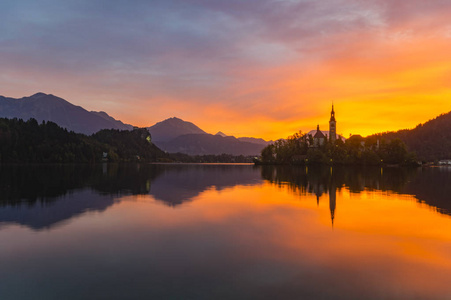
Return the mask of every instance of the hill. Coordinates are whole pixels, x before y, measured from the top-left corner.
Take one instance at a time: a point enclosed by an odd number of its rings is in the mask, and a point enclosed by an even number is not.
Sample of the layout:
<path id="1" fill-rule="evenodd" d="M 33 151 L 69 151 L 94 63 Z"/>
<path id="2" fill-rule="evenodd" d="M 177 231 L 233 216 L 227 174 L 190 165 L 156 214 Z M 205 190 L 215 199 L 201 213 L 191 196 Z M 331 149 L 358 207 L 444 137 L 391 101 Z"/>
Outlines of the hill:
<path id="1" fill-rule="evenodd" d="M 261 138 L 245 137 L 239 137 L 238 140 L 244 142 L 252 143 L 261 145 L 266 146 L 270 144 L 274 143 L 274 141 L 267 141 Z"/>
<path id="2" fill-rule="evenodd" d="M 274 142 L 275 141 L 265 141 L 265 140 L 261 138 L 245 137 L 238 137 L 237 139 L 242 142 L 246 142 L 251 143 L 258 144 L 266 146 Z M 227 137 L 231 137 L 227 135 L 220 131 L 215 134 L 216 136 Z"/>
<path id="3" fill-rule="evenodd" d="M 193 155 L 201 155 L 212 154 L 217 155 L 225 153 L 225 154 L 240 155 L 258 155 L 264 147 L 264 145 L 253 143 L 243 142 L 232 136 L 223 137 L 219 135 L 203 134 L 189 134 L 185 135 L 182 135 L 172 140 L 165 142 L 159 142 L 155 144 L 163 150 L 172 153 L 176 153 L 178 152 Z"/>
<path id="4" fill-rule="evenodd" d="M 140 161 L 151 162 L 167 155 L 150 142 L 150 135 L 146 128 L 137 128 L 131 131 L 123 131 L 112 129 L 104 129 L 91 136 L 87 136 L 83 134 L 78 134 L 63 128 L 52 122 L 46 122 L 38 123 L 34 118 L 27 121 L 19 119 L 10 119 L 0 118 L 0 163 L 81 163 L 88 162 L 93 163 L 103 161 L 105 155 L 109 161 Z"/>
<path id="5" fill-rule="evenodd" d="M 208 134 L 197 126 L 190 122 L 185 121 L 175 117 L 173 117 L 157 123 L 149 128 L 148 129 L 152 136 L 152 140 L 155 142 L 166 142 L 178 137 L 182 135 L 193 134 Z"/>
<path id="6" fill-rule="evenodd" d="M 0 117 L 12 119 L 15 118 L 26 120 L 32 118 L 36 120 L 40 123 L 43 121 L 51 121 L 68 130 L 89 135 L 94 133 L 102 129 L 109 129 L 130 130 L 134 129 L 132 125 L 125 124 L 120 121 L 116 120 L 104 112 L 90 112 L 79 106 L 76 106 L 65 100 L 50 94 L 41 93 L 37 93 L 31 96 L 18 99 L 0 96 Z"/>
<path id="7" fill-rule="evenodd" d="M 170 153 L 182 153 L 190 155 L 218 155 L 222 154 L 241 155 L 258 155 L 263 148 L 269 143 L 262 139 L 252 138 L 236 138 L 232 136 L 228 136 L 220 131 L 214 135 L 209 134 L 192 123 L 173 117 L 158 123 L 148 128 L 152 136 L 152 141 L 161 149 Z"/>
<path id="8" fill-rule="evenodd" d="M 401 139 L 407 146 L 409 150 L 415 152 L 417 155 L 418 159 L 425 161 L 431 161 L 451 158 L 451 112 L 448 112 L 417 126 L 413 129 L 408 130 L 408 129 L 395 132 L 388 132 L 372 135 L 375 137 L 380 137 L 389 140 L 397 138 Z"/>

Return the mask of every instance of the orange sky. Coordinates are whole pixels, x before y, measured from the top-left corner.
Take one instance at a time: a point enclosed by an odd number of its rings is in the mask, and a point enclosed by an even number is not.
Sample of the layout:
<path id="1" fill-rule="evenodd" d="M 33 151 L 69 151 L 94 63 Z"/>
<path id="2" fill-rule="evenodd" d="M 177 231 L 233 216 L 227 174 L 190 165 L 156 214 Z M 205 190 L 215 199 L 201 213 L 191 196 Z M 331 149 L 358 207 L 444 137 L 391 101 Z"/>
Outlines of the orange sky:
<path id="1" fill-rule="evenodd" d="M 261 137 L 267 139 L 283 138 L 300 130 L 307 132 L 318 125 L 327 131 L 331 104 L 335 105 L 338 132 L 347 137 L 350 133 L 365 135 L 378 132 L 410 128 L 451 110 L 451 5 L 442 1 L 394 1 L 382 0 L 364 1 L 272 1 L 211 1 L 204 3 L 193 0 L 182 2 L 176 0 L 128 5 L 114 2 L 108 11 L 82 1 L 72 5 L 55 2 L 53 6 L 42 7 L 26 1 L 15 4 L 0 4 L 0 8 L 7 13 L 6 28 L 0 35 L 0 63 L 2 67 L 0 78 L 0 95 L 12 97 L 23 97 L 39 92 L 51 93 L 90 110 L 102 110 L 123 121 L 138 126 L 149 126 L 164 119 L 175 116 L 194 123 L 209 133 L 223 132 L 229 135 Z"/>

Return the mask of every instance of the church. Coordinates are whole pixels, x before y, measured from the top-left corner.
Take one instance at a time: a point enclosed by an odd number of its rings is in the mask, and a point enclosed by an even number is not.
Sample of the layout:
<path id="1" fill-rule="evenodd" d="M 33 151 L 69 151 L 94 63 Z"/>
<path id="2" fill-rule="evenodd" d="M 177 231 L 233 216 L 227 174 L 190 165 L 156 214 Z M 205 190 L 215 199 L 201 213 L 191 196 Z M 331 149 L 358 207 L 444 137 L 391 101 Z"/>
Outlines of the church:
<path id="1" fill-rule="evenodd" d="M 342 136 L 337 134 L 336 129 L 336 122 L 334 108 L 334 107 L 332 103 L 331 117 L 330 115 L 329 126 L 329 131 L 321 131 L 318 124 L 316 130 L 312 130 L 306 135 L 314 137 L 313 138 L 314 143 L 313 143 L 312 147 L 318 147 L 324 144 L 327 139 L 328 139 L 333 143 L 338 139 L 342 140 L 344 142 L 346 139 Z"/>

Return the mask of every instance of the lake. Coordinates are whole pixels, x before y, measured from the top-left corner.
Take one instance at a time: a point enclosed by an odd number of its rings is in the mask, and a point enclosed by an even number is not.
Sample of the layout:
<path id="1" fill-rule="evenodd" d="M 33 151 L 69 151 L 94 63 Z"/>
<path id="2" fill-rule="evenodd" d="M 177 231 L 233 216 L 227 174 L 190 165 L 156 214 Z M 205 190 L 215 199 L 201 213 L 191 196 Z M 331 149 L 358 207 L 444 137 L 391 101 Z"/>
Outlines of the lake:
<path id="1" fill-rule="evenodd" d="M 451 168 L 444 167 L 409 169 L 394 168 L 282 167 L 243 165 L 123 165 L 106 164 L 93 166 L 84 165 L 54 166 L 0 166 L 0 299 L 332 299 L 451 299 Z"/>

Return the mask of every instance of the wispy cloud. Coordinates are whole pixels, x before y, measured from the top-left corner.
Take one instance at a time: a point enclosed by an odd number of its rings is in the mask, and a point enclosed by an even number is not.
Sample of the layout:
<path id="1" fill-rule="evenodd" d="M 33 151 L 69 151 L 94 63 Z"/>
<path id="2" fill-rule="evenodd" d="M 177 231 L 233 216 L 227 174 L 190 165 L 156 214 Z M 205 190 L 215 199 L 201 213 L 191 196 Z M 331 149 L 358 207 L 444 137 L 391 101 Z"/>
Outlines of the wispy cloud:
<path id="1" fill-rule="evenodd" d="M 331 100 L 349 110 L 341 112 L 345 132 L 368 132 L 409 126 L 440 113 L 450 106 L 440 98 L 450 95 L 448 86 L 451 44 L 449 21 L 451 17 L 451 3 L 447 1 L 331 0 L 319 1 L 295 0 L 199 1 L 194 0 L 114 1 L 20 1 L 1 1 L 2 27 L 0 34 L 1 95 L 21 96 L 39 91 L 55 93 L 89 109 L 104 110 L 125 121 L 145 126 L 180 112 L 181 117 L 216 130 L 235 129 L 229 134 L 246 135 L 263 135 L 270 138 L 285 136 L 294 126 L 305 130 L 319 122 L 325 123 Z M 418 107 L 424 114 L 411 112 L 415 119 L 395 122 L 373 122 L 372 114 L 381 111 L 401 111 L 405 98 L 423 95 L 427 109 Z M 358 114 L 367 121 L 366 126 L 351 113 L 352 103 L 365 103 L 370 98 L 380 104 Z M 272 124 L 287 124 L 286 129 L 278 125 L 279 134 L 270 129 Z M 248 126 L 256 120 L 265 122 L 266 126 Z M 429 101 L 439 101 L 433 110 Z M 225 113 L 213 114 L 216 109 Z"/>

